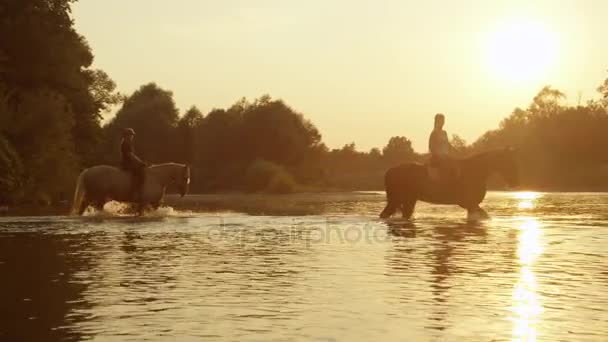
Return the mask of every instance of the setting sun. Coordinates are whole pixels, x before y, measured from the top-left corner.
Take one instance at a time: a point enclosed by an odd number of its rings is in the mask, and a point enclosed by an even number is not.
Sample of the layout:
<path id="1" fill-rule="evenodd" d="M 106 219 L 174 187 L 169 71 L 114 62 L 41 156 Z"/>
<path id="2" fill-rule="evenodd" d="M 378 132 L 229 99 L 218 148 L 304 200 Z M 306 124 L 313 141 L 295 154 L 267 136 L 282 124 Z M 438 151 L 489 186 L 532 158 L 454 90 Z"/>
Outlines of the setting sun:
<path id="1" fill-rule="evenodd" d="M 558 54 L 558 39 L 554 33 L 539 23 L 531 20 L 515 20 L 498 28 L 488 36 L 486 44 L 486 62 L 490 72 L 502 80 L 513 82 L 537 81 L 548 74 L 557 62 Z"/>

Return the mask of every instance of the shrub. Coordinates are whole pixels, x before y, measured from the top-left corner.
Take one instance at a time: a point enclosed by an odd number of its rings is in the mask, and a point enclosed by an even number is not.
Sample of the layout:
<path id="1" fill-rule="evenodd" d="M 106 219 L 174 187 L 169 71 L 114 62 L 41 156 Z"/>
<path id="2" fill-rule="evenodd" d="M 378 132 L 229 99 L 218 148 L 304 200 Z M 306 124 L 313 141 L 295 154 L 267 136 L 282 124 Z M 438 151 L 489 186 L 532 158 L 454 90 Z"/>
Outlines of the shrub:
<path id="1" fill-rule="evenodd" d="M 291 175 L 281 166 L 272 162 L 264 160 L 256 160 L 247 169 L 244 180 L 244 186 L 248 191 L 257 192 L 282 193 L 290 193 L 296 191 L 297 187 L 297 184 Z"/>

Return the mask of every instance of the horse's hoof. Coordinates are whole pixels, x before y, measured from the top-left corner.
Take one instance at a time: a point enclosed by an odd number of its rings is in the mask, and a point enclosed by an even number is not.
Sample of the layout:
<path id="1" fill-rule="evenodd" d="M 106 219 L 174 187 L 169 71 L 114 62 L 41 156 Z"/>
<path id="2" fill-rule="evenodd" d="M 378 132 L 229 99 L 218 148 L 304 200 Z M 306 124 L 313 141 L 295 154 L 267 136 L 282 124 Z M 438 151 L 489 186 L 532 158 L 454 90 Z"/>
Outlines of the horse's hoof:
<path id="1" fill-rule="evenodd" d="M 482 211 L 477 211 L 469 212 L 467 216 L 467 221 L 470 222 L 477 222 L 487 220 L 490 218 L 488 214 L 485 211 L 481 210 Z"/>

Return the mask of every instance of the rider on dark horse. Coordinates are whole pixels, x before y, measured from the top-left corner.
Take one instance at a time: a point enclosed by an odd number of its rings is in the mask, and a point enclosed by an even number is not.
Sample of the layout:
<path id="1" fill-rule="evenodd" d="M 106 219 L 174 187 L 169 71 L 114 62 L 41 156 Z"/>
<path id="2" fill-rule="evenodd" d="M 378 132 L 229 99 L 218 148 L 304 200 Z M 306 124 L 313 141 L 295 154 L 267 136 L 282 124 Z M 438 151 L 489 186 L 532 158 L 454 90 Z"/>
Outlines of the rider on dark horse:
<path id="1" fill-rule="evenodd" d="M 145 171 L 147 164 L 134 154 L 133 141 L 136 132 L 130 128 L 125 128 L 123 131 L 123 136 L 121 144 L 121 164 L 122 168 L 130 172 L 133 177 L 132 185 L 130 193 L 133 195 L 134 202 L 138 203 L 140 213 L 143 208 L 143 190 Z"/>
<path id="2" fill-rule="evenodd" d="M 429 139 L 429 149 L 431 156 L 429 166 L 438 168 L 441 180 L 447 182 L 455 177 L 455 172 L 453 162 L 449 155 L 453 148 L 449 141 L 447 133 L 443 128 L 445 121 L 445 116 L 440 113 L 435 115 L 434 124 L 434 128 Z"/>

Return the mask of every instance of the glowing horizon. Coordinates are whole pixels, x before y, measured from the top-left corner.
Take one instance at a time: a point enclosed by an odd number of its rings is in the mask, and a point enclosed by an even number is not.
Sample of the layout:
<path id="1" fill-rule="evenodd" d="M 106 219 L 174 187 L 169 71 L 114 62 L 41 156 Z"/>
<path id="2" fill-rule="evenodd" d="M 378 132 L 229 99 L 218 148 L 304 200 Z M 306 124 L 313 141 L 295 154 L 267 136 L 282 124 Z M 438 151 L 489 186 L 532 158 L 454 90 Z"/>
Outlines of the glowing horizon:
<path id="1" fill-rule="evenodd" d="M 283 100 L 316 124 L 329 148 L 337 148 L 354 141 L 359 151 L 384 146 L 391 136 L 407 136 L 418 152 L 425 152 L 434 113 L 442 112 L 447 115 L 446 129 L 450 135 L 458 134 L 470 143 L 486 131 L 493 128 L 516 107 L 526 107 L 542 86 L 551 85 L 569 95 L 569 103 L 576 103 L 580 92 L 583 101 L 596 97 L 595 88 L 607 77 L 608 49 L 596 43 L 603 40 L 603 13 L 608 13 L 608 3 L 597 0 L 584 2 L 566 1 L 557 6 L 551 1 L 517 1 L 488 3 L 478 0 L 451 2 L 388 1 L 380 3 L 370 1 L 300 2 L 271 0 L 255 3 L 239 0 L 216 2 L 184 0 L 167 8 L 166 2 L 137 0 L 128 1 L 109 0 L 102 2 L 76 2 L 73 13 L 78 32 L 87 38 L 95 55 L 94 67 L 103 69 L 115 80 L 121 92 L 129 94 L 143 84 L 154 81 L 161 87 L 171 90 L 181 113 L 194 104 L 205 113 L 214 108 L 226 108 L 243 96 L 251 99 L 267 94 Z"/>

